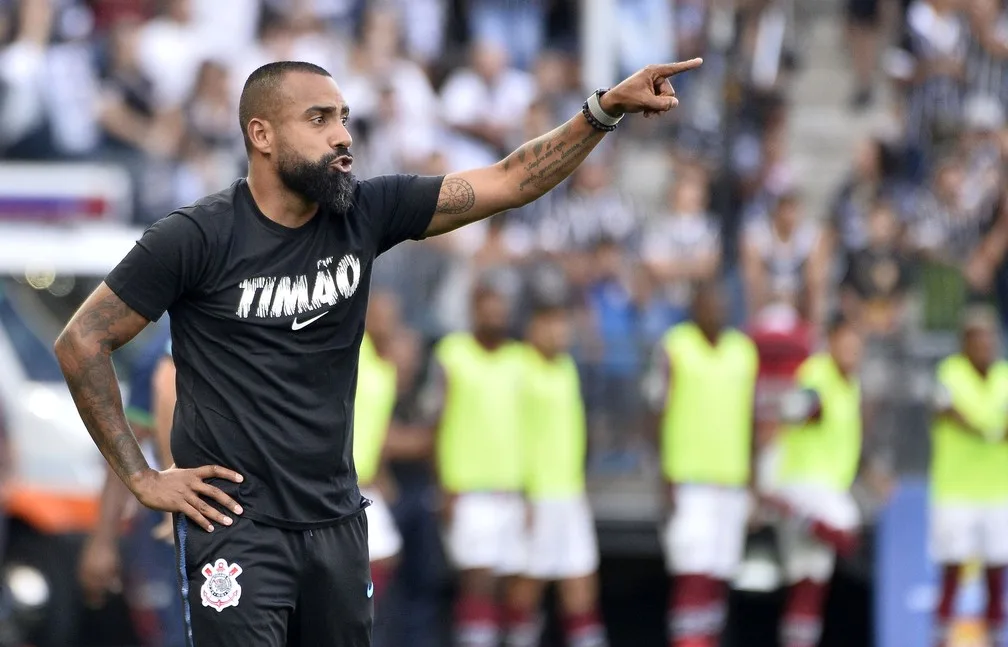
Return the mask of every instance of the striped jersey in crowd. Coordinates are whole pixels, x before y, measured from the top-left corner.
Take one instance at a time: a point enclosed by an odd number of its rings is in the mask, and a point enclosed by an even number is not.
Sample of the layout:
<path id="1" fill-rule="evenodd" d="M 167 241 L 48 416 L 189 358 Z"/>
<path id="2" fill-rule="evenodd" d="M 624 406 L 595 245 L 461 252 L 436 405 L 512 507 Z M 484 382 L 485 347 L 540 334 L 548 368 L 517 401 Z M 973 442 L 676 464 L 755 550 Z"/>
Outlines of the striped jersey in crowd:
<path id="1" fill-rule="evenodd" d="M 968 24 L 960 14 L 950 10 L 940 14 L 928 0 L 915 0 L 908 8 L 906 26 L 906 45 L 919 66 L 926 66 L 943 61 L 964 62 L 969 38 Z M 907 110 L 907 140 L 927 149 L 936 139 L 936 131 L 958 123 L 960 119 L 962 106 L 962 86 L 959 79 L 950 74 L 935 73 L 917 81 L 909 92 Z"/>
<path id="2" fill-rule="evenodd" d="M 980 34 L 974 29 L 969 35 L 966 54 L 965 78 L 967 96 L 984 96 L 998 99 L 1002 105 L 1008 104 L 1008 58 L 1004 58 L 993 53 L 983 44 Z M 1000 15 L 995 25 L 991 26 L 992 31 L 990 35 L 1004 43 L 1008 43 L 1008 10 L 1004 10 Z"/>
<path id="3" fill-rule="evenodd" d="M 915 247 L 936 252 L 949 261 L 959 264 L 966 263 L 976 248 L 990 230 L 995 213 L 995 202 L 987 201 L 968 208 L 954 206 L 943 203 L 930 192 L 922 192 L 915 210 L 916 217 L 911 229 L 911 239 Z"/>

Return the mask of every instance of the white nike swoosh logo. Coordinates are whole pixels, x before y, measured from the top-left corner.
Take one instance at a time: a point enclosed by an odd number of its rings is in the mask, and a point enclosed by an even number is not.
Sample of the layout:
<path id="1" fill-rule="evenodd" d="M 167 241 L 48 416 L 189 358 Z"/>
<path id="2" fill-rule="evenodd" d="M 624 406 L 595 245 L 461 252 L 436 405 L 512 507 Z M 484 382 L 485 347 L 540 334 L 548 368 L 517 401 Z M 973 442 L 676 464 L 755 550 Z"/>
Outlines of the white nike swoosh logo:
<path id="1" fill-rule="evenodd" d="M 292 330 L 296 331 L 306 327 L 326 315 L 329 311 L 328 310 L 307 320 L 299 322 L 296 317 L 291 326 Z"/>

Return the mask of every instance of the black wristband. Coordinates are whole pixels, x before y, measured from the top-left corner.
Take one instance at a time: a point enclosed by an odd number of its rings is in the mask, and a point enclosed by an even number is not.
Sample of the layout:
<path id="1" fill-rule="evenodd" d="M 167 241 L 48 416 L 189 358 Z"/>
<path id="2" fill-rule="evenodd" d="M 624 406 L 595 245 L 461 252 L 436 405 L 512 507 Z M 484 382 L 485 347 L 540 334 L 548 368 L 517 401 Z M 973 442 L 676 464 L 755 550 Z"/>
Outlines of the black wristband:
<path id="1" fill-rule="evenodd" d="M 617 124 L 607 125 L 598 120 L 592 113 L 589 107 L 588 99 L 586 99 L 582 107 L 582 113 L 591 126 L 596 129 L 605 132 L 612 132 L 617 128 Z M 598 90 L 595 94 L 600 98 L 607 91 L 603 90 Z"/>

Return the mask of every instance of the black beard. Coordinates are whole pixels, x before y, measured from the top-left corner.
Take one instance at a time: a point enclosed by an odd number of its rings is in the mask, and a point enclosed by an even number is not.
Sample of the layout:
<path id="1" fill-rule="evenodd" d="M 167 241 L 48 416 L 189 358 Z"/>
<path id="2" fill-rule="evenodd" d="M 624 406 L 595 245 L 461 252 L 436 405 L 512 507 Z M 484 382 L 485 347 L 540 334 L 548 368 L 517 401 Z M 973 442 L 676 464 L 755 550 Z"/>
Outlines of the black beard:
<path id="1" fill-rule="evenodd" d="M 325 210 L 338 214 L 346 214 L 352 208 L 355 179 L 352 173 L 331 168 L 331 164 L 343 154 L 335 152 L 325 156 L 315 163 L 295 155 L 283 154 L 279 160 L 278 174 L 281 180 L 287 188 L 304 197 L 308 201 L 317 203 Z"/>

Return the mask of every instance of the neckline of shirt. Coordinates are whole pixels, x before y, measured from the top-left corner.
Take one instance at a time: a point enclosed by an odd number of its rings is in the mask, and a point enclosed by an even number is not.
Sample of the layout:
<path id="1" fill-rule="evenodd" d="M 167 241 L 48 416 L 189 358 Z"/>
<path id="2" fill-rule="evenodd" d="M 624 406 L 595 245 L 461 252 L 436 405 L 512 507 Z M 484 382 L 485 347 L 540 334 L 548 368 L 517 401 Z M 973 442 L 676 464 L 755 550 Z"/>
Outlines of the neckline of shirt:
<path id="1" fill-rule="evenodd" d="M 262 212 L 255 200 L 248 185 L 247 178 L 242 178 L 239 182 L 239 191 L 251 210 L 256 221 L 272 232 L 289 237 L 295 237 L 313 233 L 318 226 L 317 222 L 326 215 L 321 212 L 321 206 L 316 214 L 307 222 L 299 227 L 289 227 L 281 224 L 271 219 Z"/>

